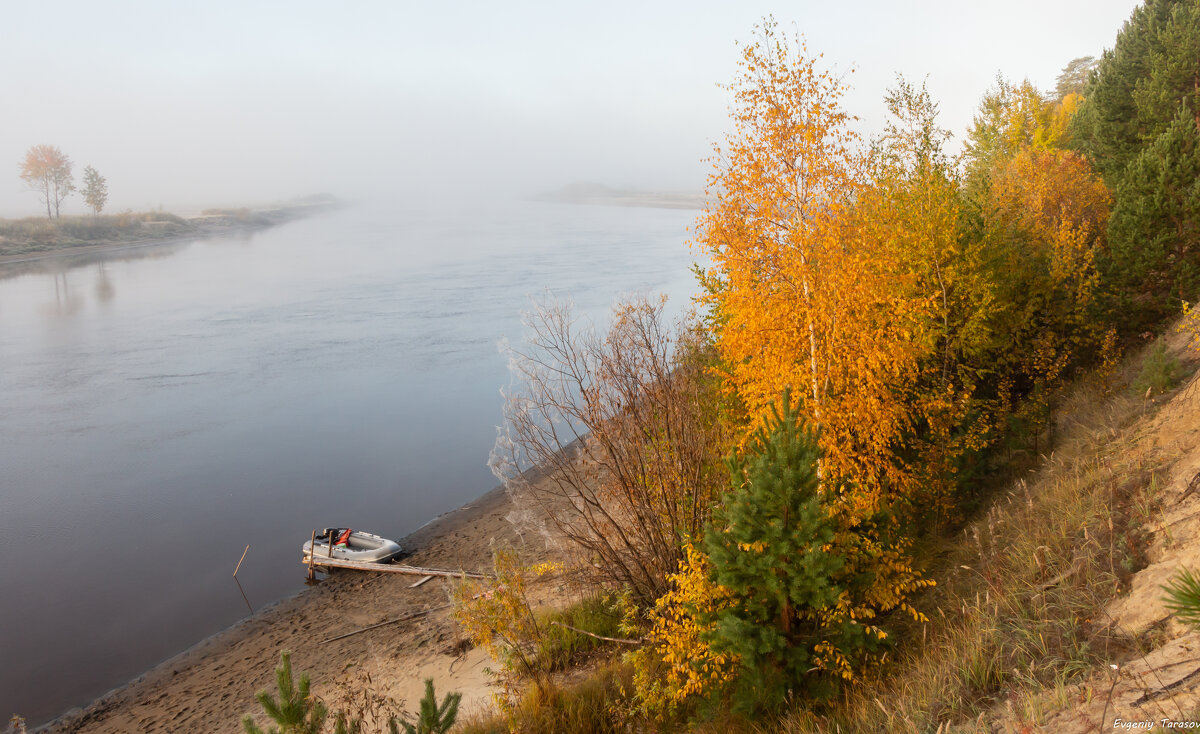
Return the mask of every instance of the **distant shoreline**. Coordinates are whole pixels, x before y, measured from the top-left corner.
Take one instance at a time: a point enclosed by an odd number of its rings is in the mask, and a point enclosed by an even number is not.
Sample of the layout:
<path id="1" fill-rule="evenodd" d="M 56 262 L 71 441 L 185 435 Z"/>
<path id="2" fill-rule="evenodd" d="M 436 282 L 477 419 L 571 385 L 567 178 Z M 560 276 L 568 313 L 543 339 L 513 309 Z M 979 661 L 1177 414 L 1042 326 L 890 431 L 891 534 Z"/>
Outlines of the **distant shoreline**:
<path id="1" fill-rule="evenodd" d="M 592 183 L 573 183 L 553 191 L 533 196 L 532 200 L 541 202 L 623 207 L 634 207 L 701 210 L 705 207 L 707 200 L 705 194 L 698 192 L 657 192 L 610 188 L 602 184 Z"/>
<path id="2" fill-rule="evenodd" d="M 2 234 L 3 230 L 24 226 L 31 220 L 0 220 L 0 275 L 17 265 L 77 256 L 153 247 L 172 244 L 187 240 L 208 238 L 241 231 L 251 231 L 267 228 L 340 207 L 342 203 L 331 198 L 321 201 L 287 204 L 272 207 L 208 210 L 203 214 L 187 217 L 158 213 L 120 215 L 108 217 L 106 221 L 126 216 L 133 220 L 106 228 L 114 231 L 110 236 L 86 239 L 64 235 L 64 239 L 52 240 L 32 238 L 18 239 Z M 87 223 L 86 218 L 73 218 L 67 226 L 77 222 Z M 58 220 L 46 220 L 53 227 Z"/>

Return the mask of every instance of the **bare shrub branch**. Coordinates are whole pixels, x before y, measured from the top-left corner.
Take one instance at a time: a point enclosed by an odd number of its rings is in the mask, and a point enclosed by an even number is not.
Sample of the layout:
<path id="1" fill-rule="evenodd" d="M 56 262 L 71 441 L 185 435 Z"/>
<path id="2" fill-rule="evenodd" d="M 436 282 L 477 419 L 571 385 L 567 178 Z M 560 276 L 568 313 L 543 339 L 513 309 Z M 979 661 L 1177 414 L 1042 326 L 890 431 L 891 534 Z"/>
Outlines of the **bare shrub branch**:
<path id="1" fill-rule="evenodd" d="M 720 466 L 723 432 L 715 410 L 715 387 L 702 362 L 703 345 L 692 330 L 664 324 L 664 297 L 654 301 L 643 297 L 616 305 L 610 331 L 601 338 L 590 326 L 577 324 L 567 303 L 543 301 L 526 315 L 527 341 L 522 348 L 509 348 L 514 388 L 505 394 L 505 425 L 500 429 L 490 465 L 518 505 L 535 510 L 545 522 L 577 547 L 602 578 L 630 588 L 639 599 L 650 602 L 665 591 L 664 577 L 678 568 L 683 540 L 697 535 L 706 522 L 725 473 Z"/>

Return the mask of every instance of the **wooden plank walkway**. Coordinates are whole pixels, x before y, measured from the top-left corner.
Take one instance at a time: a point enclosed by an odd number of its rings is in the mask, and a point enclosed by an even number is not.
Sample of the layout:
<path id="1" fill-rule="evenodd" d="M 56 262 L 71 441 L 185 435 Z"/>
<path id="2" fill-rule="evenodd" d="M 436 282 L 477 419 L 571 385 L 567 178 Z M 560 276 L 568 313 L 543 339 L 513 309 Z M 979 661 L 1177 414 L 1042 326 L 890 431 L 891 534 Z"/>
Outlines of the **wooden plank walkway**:
<path id="1" fill-rule="evenodd" d="M 318 554 L 312 561 L 312 565 L 318 566 L 368 571 L 426 576 L 483 579 L 495 578 L 493 575 L 470 572 L 416 567 L 399 564 L 386 564 L 336 559 Z M 302 563 L 307 566 L 310 564 L 310 554 L 304 553 Z"/>

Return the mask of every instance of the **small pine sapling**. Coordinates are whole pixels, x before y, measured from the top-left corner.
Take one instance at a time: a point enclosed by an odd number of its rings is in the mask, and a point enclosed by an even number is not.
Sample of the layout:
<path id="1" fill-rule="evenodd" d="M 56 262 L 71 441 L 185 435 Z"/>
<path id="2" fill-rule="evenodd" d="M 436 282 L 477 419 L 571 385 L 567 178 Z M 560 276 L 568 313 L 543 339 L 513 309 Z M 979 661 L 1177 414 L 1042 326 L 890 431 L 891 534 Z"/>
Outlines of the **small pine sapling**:
<path id="1" fill-rule="evenodd" d="M 334 731 L 334 734 L 362 734 L 362 720 L 353 718 L 348 719 L 342 711 L 336 715 Z"/>
<path id="2" fill-rule="evenodd" d="M 281 664 L 276 670 L 276 678 L 279 697 L 277 701 L 266 689 L 257 693 L 256 697 L 268 717 L 280 727 L 272 726 L 267 734 L 320 734 L 328 712 L 323 703 L 310 695 L 310 680 L 307 673 L 301 673 L 298 688 L 294 683 L 289 650 L 281 652 Z M 265 734 L 257 726 L 250 715 L 246 715 L 242 722 L 246 734 Z"/>
<path id="3" fill-rule="evenodd" d="M 462 694 L 457 692 L 448 694 L 439 707 L 432 679 L 425 679 L 425 694 L 420 703 L 420 713 L 416 726 L 393 718 L 389 722 L 390 734 L 400 734 L 400 726 L 406 734 L 445 734 L 455 723 Z"/>
<path id="4" fill-rule="evenodd" d="M 1161 587 L 1166 593 L 1163 599 L 1166 608 L 1172 613 L 1178 617 L 1180 621 L 1192 628 L 1200 628 L 1200 582 L 1190 569 L 1182 568 L 1167 584 Z"/>

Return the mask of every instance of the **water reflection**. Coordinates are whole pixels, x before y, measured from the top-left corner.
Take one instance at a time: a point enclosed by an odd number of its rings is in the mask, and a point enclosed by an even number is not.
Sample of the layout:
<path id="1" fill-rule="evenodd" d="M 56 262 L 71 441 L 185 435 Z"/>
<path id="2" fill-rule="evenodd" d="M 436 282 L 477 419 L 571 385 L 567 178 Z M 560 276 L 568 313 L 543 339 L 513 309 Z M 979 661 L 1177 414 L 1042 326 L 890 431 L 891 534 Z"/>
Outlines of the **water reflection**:
<path id="1" fill-rule="evenodd" d="M 249 613 L 253 614 L 254 610 L 239 580 L 234 576 L 233 578 L 236 585 Z"/>
<path id="2" fill-rule="evenodd" d="M 174 241 L 92 249 L 82 251 L 62 250 L 45 253 L 36 253 L 20 258 L 13 258 L 0 262 L 0 281 L 27 275 L 54 273 L 75 270 L 90 266 L 149 259 L 167 258 L 193 245 L 192 241 Z"/>
<path id="3" fill-rule="evenodd" d="M 54 316 L 64 316 L 76 314 L 84 306 L 84 300 L 81 295 L 73 292 L 68 282 L 68 272 L 56 272 L 53 277 L 54 291 L 54 303 L 47 306 L 46 312 Z"/>
<path id="4" fill-rule="evenodd" d="M 112 300 L 115 295 L 115 288 L 108 272 L 107 263 L 102 261 L 97 264 L 95 287 L 95 291 L 97 300 L 102 303 L 106 303 Z"/>

